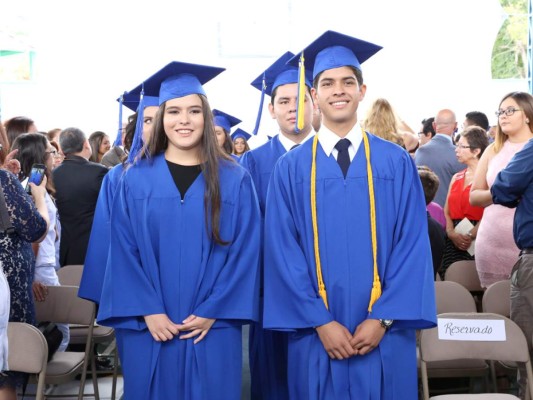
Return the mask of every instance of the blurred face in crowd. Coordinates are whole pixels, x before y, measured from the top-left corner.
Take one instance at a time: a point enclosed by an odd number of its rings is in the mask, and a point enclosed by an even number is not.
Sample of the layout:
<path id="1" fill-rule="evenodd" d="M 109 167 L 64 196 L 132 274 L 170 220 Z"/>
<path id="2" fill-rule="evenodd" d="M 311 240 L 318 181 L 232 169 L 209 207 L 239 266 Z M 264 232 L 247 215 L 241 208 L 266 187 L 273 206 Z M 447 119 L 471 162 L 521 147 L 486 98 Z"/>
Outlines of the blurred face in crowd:
<path id="1" fill-rule="evenodd" d="M 245 145 L 245 140 L 246 139 L 238 137 L 240 138 L 235 139 L 234 144 L 235 154 L 240 155 L 244 153 L 245 151 L 246 146 Z"/>
<path id="2" fill-rule="evenodd" d="M 107 135 L 103 137 L 102 141 L 98 150 L 98 152 L 100 155 L 104 155 L 106 152 L 110 150 L 111 146 L 111 144 L 108 136 Z"/>

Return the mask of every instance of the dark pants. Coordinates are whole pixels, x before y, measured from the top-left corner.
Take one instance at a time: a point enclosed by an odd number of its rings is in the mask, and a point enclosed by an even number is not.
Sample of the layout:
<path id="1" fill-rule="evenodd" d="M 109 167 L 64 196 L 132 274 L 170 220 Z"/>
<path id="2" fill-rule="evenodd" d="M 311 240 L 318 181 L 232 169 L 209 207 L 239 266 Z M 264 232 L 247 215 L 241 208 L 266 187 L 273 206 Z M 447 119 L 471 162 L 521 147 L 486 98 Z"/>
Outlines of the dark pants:
<path id="1" fill-rule="evenodd" d="M 527 340 L 531 359 L 533 359 L 532 345 L 533 325 L 533 254 L 522 254 L 517 262 L 514 266 L 511 275 L 511 318 L 523 331 Z M 524 365 L 520 365 L 518 372 L 519 394 L 521 399 L 525 399 L 525 395 L 527 391 L 527 377 L 526 370 Z"/>

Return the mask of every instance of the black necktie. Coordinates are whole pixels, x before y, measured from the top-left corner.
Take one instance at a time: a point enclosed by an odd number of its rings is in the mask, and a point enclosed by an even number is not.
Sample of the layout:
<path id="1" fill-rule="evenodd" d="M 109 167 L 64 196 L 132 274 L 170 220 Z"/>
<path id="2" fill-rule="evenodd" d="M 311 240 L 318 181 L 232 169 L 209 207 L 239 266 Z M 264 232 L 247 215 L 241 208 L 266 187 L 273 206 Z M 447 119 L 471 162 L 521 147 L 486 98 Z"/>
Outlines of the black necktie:
<path id="1" fill-rule="evenodd" d="M 345 178 L 346 178 L 347 172 L 350 165 L 350 158 L 348 149 L 351 143 L 348 139 L 340 139 L 335 146 L 338 151 L 337 161 L 342 171 Z"/>
<path id="2" fill-rule="evenodd" d="M 300 146 L 300 144 L 296 144 L 294 145 L 289 149 L 292 150 L 296 148 L 296 147 Z"/>

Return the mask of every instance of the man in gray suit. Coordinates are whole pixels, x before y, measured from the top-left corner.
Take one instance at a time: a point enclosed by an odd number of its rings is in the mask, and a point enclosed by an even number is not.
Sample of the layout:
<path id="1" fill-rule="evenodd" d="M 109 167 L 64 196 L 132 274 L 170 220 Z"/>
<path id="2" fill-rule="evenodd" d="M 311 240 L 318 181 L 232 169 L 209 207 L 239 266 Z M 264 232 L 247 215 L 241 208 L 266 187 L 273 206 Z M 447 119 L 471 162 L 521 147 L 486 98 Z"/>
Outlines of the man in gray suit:
<path id="1" fill-rule="evenodd" d="M 444 207 L 452 175 L 465 168 L 465 165 L 458 162 L 455 153 L 455 146 L 452 140 L 453 134 L 457 126 L 456 116 L 452 110 L 444 109 L 438 112 L 433 123 L 436 134 L 428 143 L 418 149 L 415 155 L 415 162 L 417 166 L 428 166 L 439 178 L 440 184 L 436 195 L 434 201 Z"/>

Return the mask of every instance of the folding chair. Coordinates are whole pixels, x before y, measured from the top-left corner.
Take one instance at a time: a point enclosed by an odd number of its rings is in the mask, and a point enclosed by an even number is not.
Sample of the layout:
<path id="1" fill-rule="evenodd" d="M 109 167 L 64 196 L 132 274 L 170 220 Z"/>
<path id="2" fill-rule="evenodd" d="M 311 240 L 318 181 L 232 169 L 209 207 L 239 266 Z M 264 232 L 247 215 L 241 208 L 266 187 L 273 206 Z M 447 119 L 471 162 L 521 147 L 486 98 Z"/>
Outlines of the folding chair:
<path id="1" fill-rule="evenodd" d="M 57 273 L 59 281 L 61 285 L 69 285 L 79 287 L 80 284 L 84 266 L 76 263 L 71 265 L 66 265 L 59 269 Z M 96 344 L 113 342 L 115 336 L 113 328 L 99 325 L 93 322 L 93 340 L 92 347 Z M 87 341 L 88 327 L 81 325 L 70 325 L 70 344 L 83 344 Z M 113 352 L 113 363 L 112 393 L 111 400 L 115 400 L 118 372 L 118 352 L 115 344 Z M 91 372 L 94 377 L 98 374 L 95 363 L 95 357 L 91 357 Z"/>
<path id="2" fill-rule="evenodd" d="M 459 283 L 452 281 L 443 281 L 435 281 L 435 290 L 437 310 L 437 314 L 449 312 L 476 312 L 477 310 L 475 300 L 470 291 Z"/>
<path id="3" fill-rule="evenodd" d="M 83 265 L 77 264 L 70 265 L 66 265 L 60 268 L 57 272 L 58 279 L 61 285 L 76 286 L 80 287 L 81 278 L 83 271 Z"/>
<path id="4" fill-rule="evenodd" d="M 446 269 L 444 280 L 457 282 L 467 288 L 472 294 L 476 300 L 477 310 L 481 312 L 481 303 L 484 292 L 480 282 L 479 276 L 477 272 L 476 265 L 474 260 L 460 260 L 462 261 L 457 261 L 451 264 L 447 270 Z"/>
<path id="5" fill-rule="evenodd" d="M 9 322 L 7 330 L 8 338 L 8 350 L 9 348 L 8 362 L 10 370 L 23 372 L 37 375 L 37 387 L 35 396 L 37 400 L 44 400 L 45 379 L 47 367 L 48 347 L 45 339 L 42 333 L 36 328 L 30 324 L 18 322 Z"/>
<path id="6" fill-rule="evenodd" d="M 462 359 L 509 360 L 525 363 L 527 372 L 529 396 L 533 396 L 533 373 L 526 339 L 521 329 L 510 319 L 500 315 L 491 313 L 443 313 L 438 318 L 462 319 L 469 320 L 475 319 L 482 320 L 504 320 L 506 341 L 479 341 L 457 340 L 441 340 L 438 336 L 438 327 L 421 331 L 420 338 L 421 373 L 422 377 L 423 395 L 424 400 L 430 400 L 429 392 L 427 362 Z M 488 393 L 482 394 L 462 394 L 444 395 L 431 397 L 431 400 L 447 400 L 488 399 L 496 400 L 513 399 L 519 398 L 510 394 Z"/>
<path id="7" fill-rule="evenodd" d="M 496 282 L 488 287 L 485 292 L 482 301 L 482 308 L 483 312 L 499 314 L 510 318 L 510 296 L 511 286 L 510 279 Z"/>
<path id="8" fill-rule="evenodd" d="M 469 378 L 480 377 L 484 378 L 486 388 L 489 384 L 488 379 L 490 371 L 490 366 L 484 359 L 459 359 L 457 360 L 452 360 L 429 362 L 427 364 L 427 372 L 429 378 L 460 378 L 467 377 Z M 435 290 L 437 310 L 438 315 L 449 312 L 462 312 L 473 313 L 477 312 L 476 304 L 472 295 L 465 287 L 458 283 L 451 281 L 435 281 Z M 472 381 L 470 378 L 470 389 L 472 386 Z"/>
<path id="9" fill-rule="evenodd" d="M 484 292 L 481 286 L 479 278 L 474 260 L 461 260 L 453 263 L 449 266 L 445 273 L 445 281 L 453 281 L 458 283 L 462 285 L 467 288 L 471 292 L 476 294 Z"/>
<path id="10" fill-rule="evenodd" d="M 510 279 L 496 282 L 488 287 L 485 292 L 482 299 L 482 308 L 483 312 L 499 314 L 509 318 L 510 316 L 510 292 L 511 288 Z M 505 362 L 499 362 L 499 363 L 505 372 L 512 376 L 516 375 L 517 371 L 517 365 L 513 362 L 507 361 Z M 494 361 L 491 361 L 491 373 L 495 388 L 497 387 L 497 381 L 496 366 Z"/>
<path id="11" fill-rule="evenodd" d="M 60 384 L 75 380 L 76 376 L 81 374 L 80 386 L 79 390 L 78 399 L 81 400 L 84 396 L 84 389 L 88 363 L 92 354 L 91 347 L 93 331 L 93 324 L 95 316 L 95 303 L 79 298 L 77 295 L 78 288 L 74 286 L 47 286 L 48 294 L 43 302 L 35 302 L 36 317 L 37 321 L 49 321 L 58 323 L 75 324 L 79 324 L 88 326 L 88 334 L 84 352 L 56 352 L 47 365 L 46 379 L 45 380 L 47 384 Z M 93 378 L 94 395 L 98 400 L 98 387 L 95 375 Z M 47 395 L 49 398 L 53 395 Z"/>

